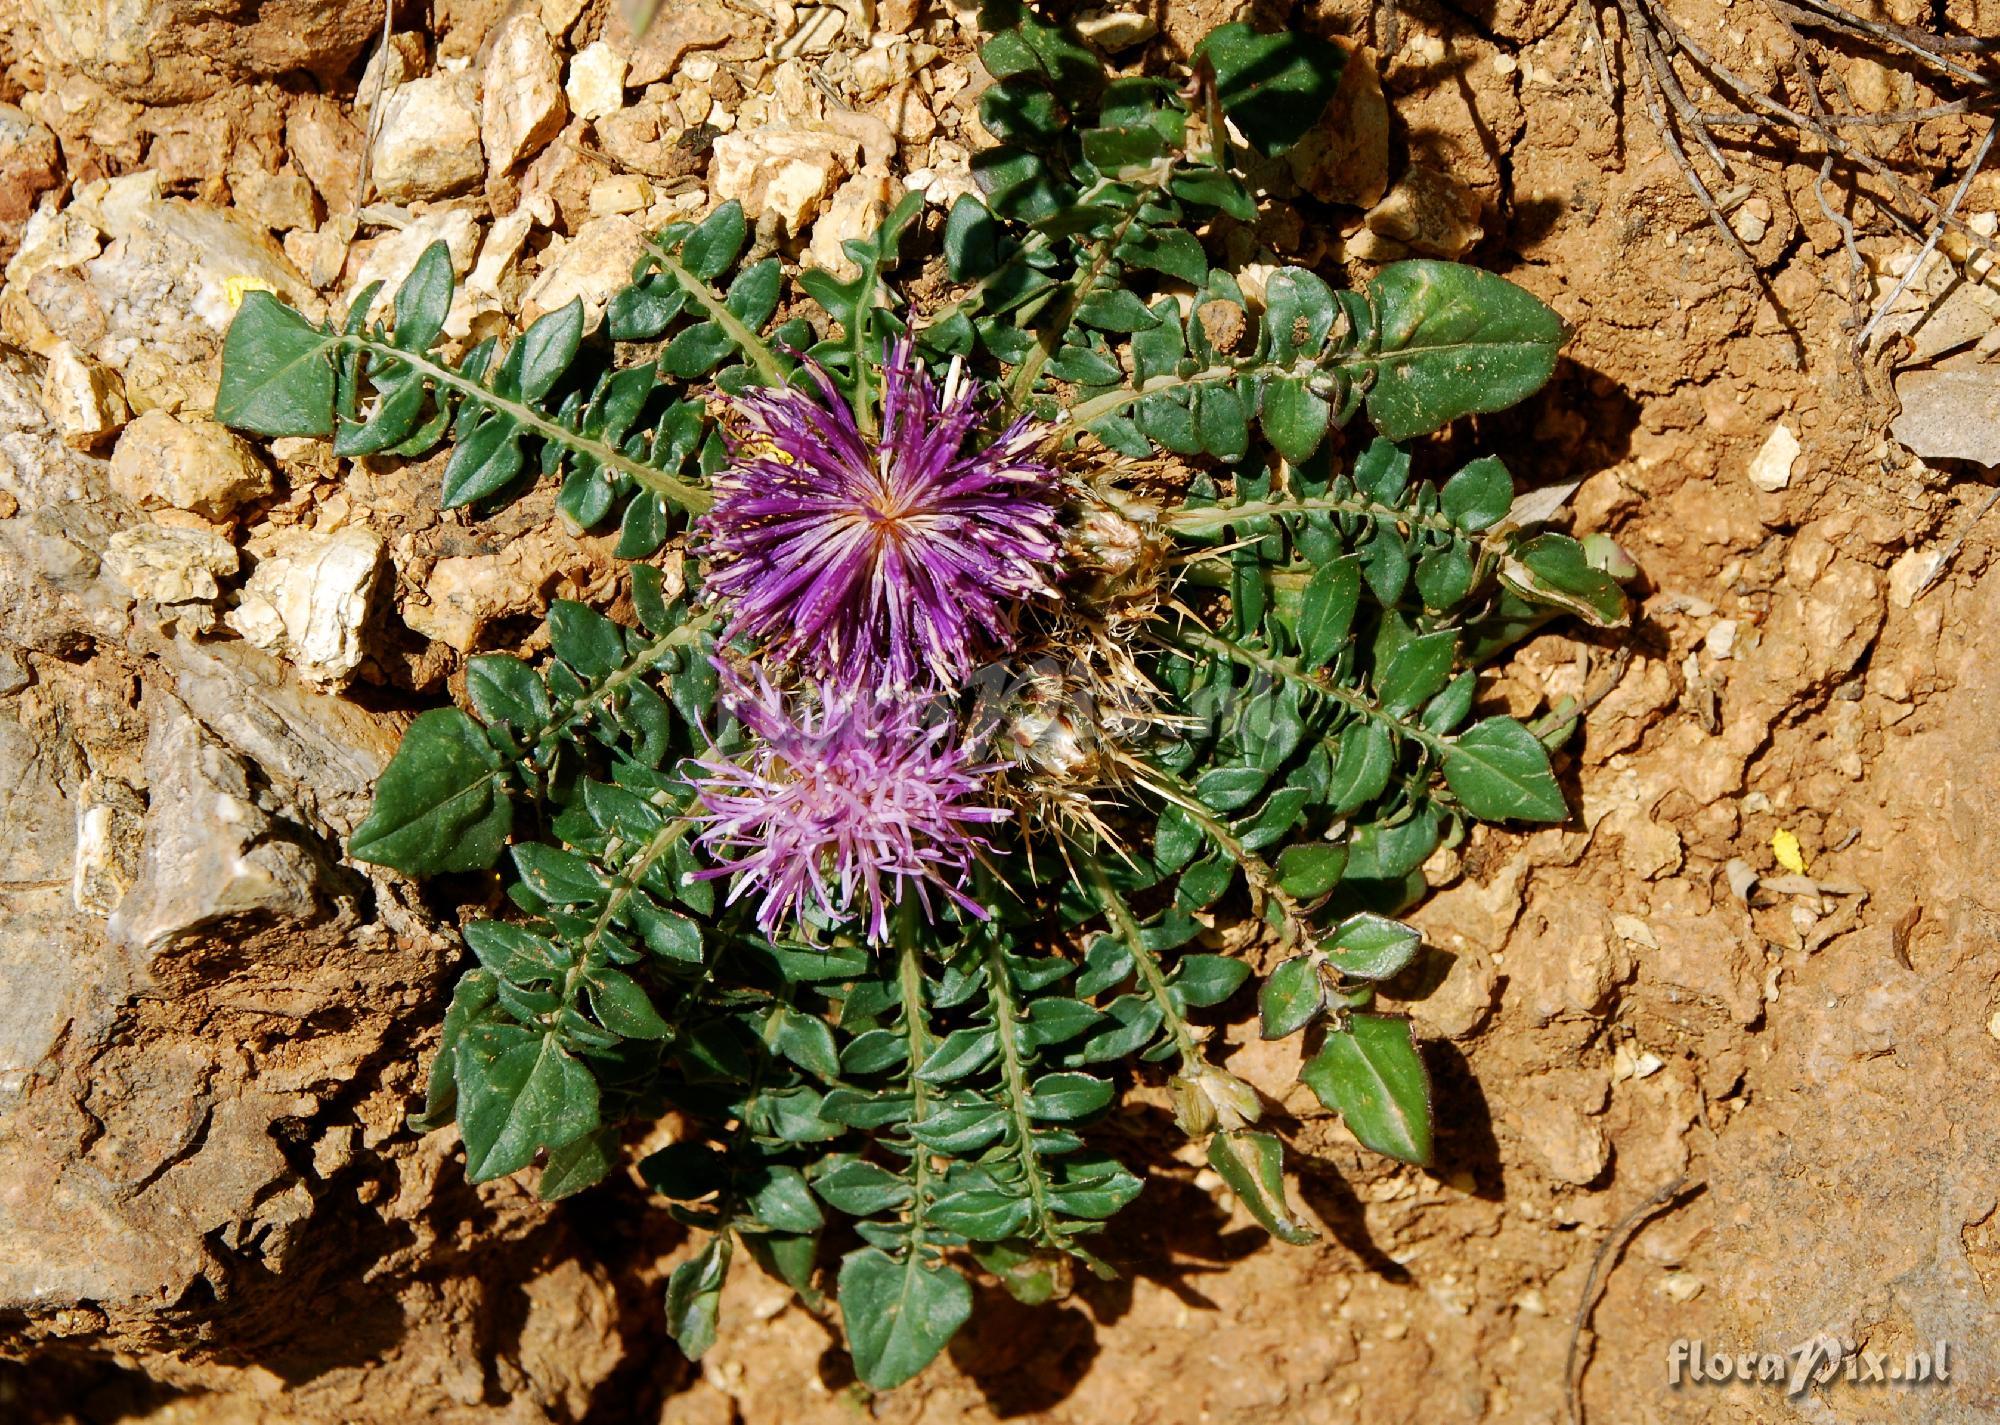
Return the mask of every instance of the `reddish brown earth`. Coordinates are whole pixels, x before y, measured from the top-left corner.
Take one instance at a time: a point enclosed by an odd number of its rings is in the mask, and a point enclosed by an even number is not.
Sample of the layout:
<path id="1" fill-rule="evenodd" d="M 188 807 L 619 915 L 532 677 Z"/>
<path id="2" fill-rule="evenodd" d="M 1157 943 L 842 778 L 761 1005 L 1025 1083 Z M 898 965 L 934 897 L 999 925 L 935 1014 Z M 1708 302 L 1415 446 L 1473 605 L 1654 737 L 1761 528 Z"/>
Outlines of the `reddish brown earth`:
<path id="1" fill-rule="evenodd" d="M 660 1291 L 682 1239 L 627 1181 L 550 1209 L 515 1182 L 467 1188 L 450 1140 L 403 1130 L 456 951 L 430 906 L 328 862 L 396 735 L 395 707 L 443 688 L 459 652 L 387 618 L 351 699 L 308 694 L 242 641 L 196 644 L 98 600 L 70 559 L 131 517 L 104 493 L 102 460 L 53 453 L 32 402 L 50 341 L 79 319 L 60 274 L 0 295 L 1 666 L 7 995 L 70 997 L 44 1052 L 0 1083 L 0 1252 L 34 1300 L 1 1313 L 0 1417 L 42 1421 L 384 1421 L 959 1422 L 1545 1422 L 1565 1417 L 1572 1343 L 1588 1421 L 1974 1422 L 2000 1418 L 2000 837 L 2000 587 L 1976 469 L 1923 463 L 1884 436 L 1896 408 L 1885 368 L 1850 357 L 1846 258 L 1800 164 L 1749 156 L 1740 175 L 1766 210 L 1755 281 L 1717 239 L 1633 99 L 1607 103 L 1579 7 L 1508 0 L 1476 11 L 1409 5 L 1386 76 L 1392 180 L 1414 163 L 1459 175 L 1478 199 L 1478 261 L 1537 291 L 1576 326 L 1565 367 L 1544 397 L 1475 433 L 1529 481 L 1577 480 L 1575 529 L 1611 533 L 1642 569 L 1642 603 L 1630 633 L 1548 633 L 1507 665 L 1490 696 L 1525 710 L 1569 693 L 1598 697 L 1566 769 L 1579 817 L 1533 837 L 1485 830 L 1431 866 L 1441 891 L 1416 914 L 1433 952 L 1413 1013 L 1439 1090 L 1439 1165 L 1421 1173 L 1367 1154 L 1291 1085 L 1296 1064 L 1239 1023 L 1229 1064 L 1277 1103 L 1316 1247 L 1271 1244 L 1173 1141 L 1158 1097 L 1139 1091 L 1112 1128 L 1157 1175 L 1100 1248 L 1125 1274 L 1034 1310 L 982 1285 L 975 1323 L 917 1383 L 871 1402 L 853 1382 L 833 1329 L 752 1270 L 735 1275 L 717 1348 L 691 1369 L 665 1337 Z M 334 214 L 339 160 L 354 161 L 355 8 L 291 3 L 246 27 L 228 6 L 177 5 L 209 28 L 93 55 L 58 19 L 126 7 L 0 0 L 0 96 L 39 120 L 0 160 L 0 257 L 40 196 L 151 166 L 174 194 L 241 204 L 231 172 L 307 173 L 304 121 L 334 153 L 312 215 Z M 146 878 L 133 850 L 174 748 L 148 748 L 178 716 L 220 762 L 194 790 L 262 808 L 265 848 L 308 869 L 311 913 L 175 943 L 135 979 L 132 949 L 75 906 L 71 860 L 83 810 L 105 808 L 118 876 Z M 386 537 L 397 610 L 437 600 L 440 565 L 466 559 L 519 595 L 487 611 L 505 636 L 556 592 L 608 599 L 615 566 L 531 499 L 494 528 L 435 513 L 433 468 L 341 475 L 322 454 L 282 451 L 280 492 L 245 513 L 248 535 L 355 509 Z M 1777 1386 L 1668 1385 L 1673 1342 L 1773 1353 L 1826 1333 L 1893 1355 L 1950 1342 L 1950 1381 L 1920 1387 L 1836 1382 L 1793 1399 Z M 746 9 L 697 4 L 663 20 L 697 52 L 751 60 L 770 34 Z M 1946 127 L 1884 152 L 1931 192 L 1960 170 L 1970 134 Z M 437 0 L 437 56 L 474 59 L 501 6 Z M 572 231 L 609 167 L 574 152 L 554 186 L 556 231 Z M 1753 487 L 1749 462 L 1781 421 L 1803 445 L 1787 489 Z M 1280 238 L 1361 267 L 1357 209 Z M 1751 6 L 1689 2 L 1685 24 L 1763 39 Z M 1861 201 L 1862 251 L 1876 265 L 1909 248 Z M 461 201 L 485 222 L 521 197 L 506 177 Z M 1948 7 L 1961 33 L 2000 34 L 1993 0 Z M 1367 35 L 1359 8 L 1324 4 L 1310 18 L 1332 33 Z M 578 51 L 608 23 L 590 0 L 559 47 Z M 1216 18 L 1169 12 L 1163 57 Z M 1917 594 L 1919 560 L 1965 536 L 1946 572 Z M 2000 209 L 1999 172 L 1972 185 L 1964 212 Z M 1768 880 L 1746 903 L 1725 868 L 1737 859 Z M 1795 835 L 1807 872 L 1786 879 L 1772 845 Z M 190 410 L 212 377 L 213 341 L 191 365 Z M 906 137 L 901 170 L 937 156 Z"/>

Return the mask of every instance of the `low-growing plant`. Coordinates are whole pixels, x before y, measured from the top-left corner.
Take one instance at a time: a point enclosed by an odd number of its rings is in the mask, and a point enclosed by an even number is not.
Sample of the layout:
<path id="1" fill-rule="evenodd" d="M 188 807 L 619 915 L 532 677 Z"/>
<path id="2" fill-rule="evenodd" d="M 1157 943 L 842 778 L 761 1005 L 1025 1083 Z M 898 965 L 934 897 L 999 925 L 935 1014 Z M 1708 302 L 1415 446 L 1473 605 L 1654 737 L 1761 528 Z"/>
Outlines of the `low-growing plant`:
<path id="1" fill-rule="evenodd" d="M 985 43 L 979 188 L 926 230 L 915 194 L 848 252 L 849 275 L 744 260 L 746 217 L 734 202 L 659 234 L 592 342 L 576 303 L 452 360 L 438 350 L 454 280 L 441 244 L 400 285 L 388 325 L 370 324 L 372 289 L 323 327 L 254 292 L 229 332 L 217 414 L 240 430 L 329 437 L 342 456 L 419 457 L 449 441 L 442 503 L 487 508 L 548 477 L 572 529 L 616 529 L 637 624 L 556 601 L 541 665 L 494 653 L 468 660 L 464 700 L 414 720 L 349 854 L 414 875 L 496 872 L 512 910 L 462 926 L 473 957 L 447 1009 L 418 1129 L 457 1125 L 474 1181 L 539 1166 L 544 1198 L 577 1193 L 613 1171 L 622 1141 L 672 1113 L 672 1140 L 637 1169 L 706 1244 L 671 1274 L 668 1320 L 689 1356 L 708 1348 L 732 1257 L 743 1250 L 818 1306 L 824 1239 L 843 1249 L 831 1281 L 860 1378 L 886 1388 L 920 1371 L 968 1317 L 975 1262 L 1027 1300 L 1060 1292 L 1072 1262 L 1109 1274 L 1090 1242 L 1144 1184 L 1114 1150 L 1136 1139 L 1100 1122 L 1127 1082 L 1165 1077 L 1178 1123 L 1258 1222 L 1290 1243 L 1314 1236 L 1285 1200 L 1281 1146 L 1254 1091 L 1208 1054 L 1216 1017 L 1253 975 L 1264 1036 L 1308 1035 L 1302 1080 L 1365 1146 L 1418 1165 L 1432 1156 L 1431 1089 L 1408 1023 L 1374 998 L 1419 953 L 1418 933 L 1394 917 L 1423 891 L 1421 864 L 1473 821 L 1555 822 L 1567 812 L 1548 752 L 1574 718 L 1475 717 L 1477 666 L 1560 612 L 1617 623 L 1623 599 L 1575 540 L 1510 524 L 1513 482 L 1497 458 L 1476 459 L 1440 482 L 1413 479 L 1407 441 L 1528 397 L 1550 377 L 1565 329 L 1541 301 L 1489 273 L 1436 261 L 1397 262 L 1352 292 L 1294 266 L 1251 282 L 1223 256 L 1253 251 L 1259 177 L 1318 120 L 1342 63 L 1334 46 L 1228 24 L 1204 41 L 1189 88 L 1108 74 L 1063 28 L 1017 11 Z"/>

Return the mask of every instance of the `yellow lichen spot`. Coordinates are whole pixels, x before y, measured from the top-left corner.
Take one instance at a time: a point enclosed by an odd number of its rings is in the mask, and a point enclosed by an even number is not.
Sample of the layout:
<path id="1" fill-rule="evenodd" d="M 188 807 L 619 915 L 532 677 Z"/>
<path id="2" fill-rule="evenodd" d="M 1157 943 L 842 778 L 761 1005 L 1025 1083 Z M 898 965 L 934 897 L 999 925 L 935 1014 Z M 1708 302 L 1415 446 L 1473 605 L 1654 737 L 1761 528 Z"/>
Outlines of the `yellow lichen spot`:
<path id="1" fill-rule="evenodd" d="M 252 291 L 263 291 L 277 296 L 277 290 L 273 284 L 263 279 L 246 275 L 227 277 L 224 286 L 226 302 L 232 311 L 238 309 L 247 294 Z"/>
<path id="2" fill-rule="evenodd" d="M 1797 836 L 1791 830 L 1779 830 L 1773 834 L 1771 845 L 1773 853 L 1780 866 L 1790 873 L 1802 875 L 1806 873 L 1807 865 Z"/>

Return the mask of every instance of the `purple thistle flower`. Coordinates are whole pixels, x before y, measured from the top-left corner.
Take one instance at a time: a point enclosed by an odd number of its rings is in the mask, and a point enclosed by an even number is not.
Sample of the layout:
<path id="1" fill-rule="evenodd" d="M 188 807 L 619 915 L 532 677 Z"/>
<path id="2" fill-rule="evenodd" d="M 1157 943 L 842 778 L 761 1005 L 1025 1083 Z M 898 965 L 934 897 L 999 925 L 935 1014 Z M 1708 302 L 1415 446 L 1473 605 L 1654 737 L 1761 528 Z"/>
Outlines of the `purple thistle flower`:
<path id="1" fill-rule="evenodd" d="M 982 412 L 979 393 L 956 365 L 939 393 L 904 339 L 893 348 L 881 373 L 883 430 L 878 441 L 867 438 L 823 371 L 810 367 L 818 392 L 757 388 L 732 399 L 749 430 L 735 445 L 733 463 L 714 479 L 715 504 L 701 522 L 712 564 L 706 585 L 735 606 L 727 636 L 763 640 L 766 654 L 849 688 L 945 686 L 968 678 L 981 648 L 1008 641 L 1015 601 L 1052 591 L 1049 574 L 1058 559 L 1058 477 L 1032 453 L 1045 437 L 1043 427 L 1024 417 L 975 450 L 966 447 Z"/>
<path id="2" fill-rule="evenodd" d="M 924 722 L 927 700 L 903 698 L 869 701 L 825 683 L 810 711 L 778 691 L 760 669 L 753 688 L 724 667 L 724 699 L 754 739 L 737 761 L 715 754 L 695 760 L 694 784 L 706 826 L 697 839 L 719 865 L 702 876 L 735 875 L 728 902 L 756 891 L 758 927 L 773 936 L 788 917 L 802 920 L 811 908 L 836 921 L 865 908 L 871 942 L 888 939 L 888 910 L 913 888 L 931 916 L 933 889 L 982 920 L 988 913 L 963 890 L 974 856 L 989 847 L 982 829 L 1008 817 L 1006 809 L 968 804 L 993 768 L 975 763 L 946 721 Z"/>

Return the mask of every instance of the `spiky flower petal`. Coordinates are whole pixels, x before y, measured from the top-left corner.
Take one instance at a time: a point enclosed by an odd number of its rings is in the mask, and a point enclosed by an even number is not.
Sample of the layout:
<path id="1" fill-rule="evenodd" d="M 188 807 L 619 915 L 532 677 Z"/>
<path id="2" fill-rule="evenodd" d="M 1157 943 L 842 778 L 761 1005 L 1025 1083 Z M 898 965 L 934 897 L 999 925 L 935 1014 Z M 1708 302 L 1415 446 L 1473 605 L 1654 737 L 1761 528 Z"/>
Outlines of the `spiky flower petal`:
<path id="1" fill-rule="evenodd" d="M 1058 558 L 1058 475 L 1035 455 L 1047 432 L 1024 417 L 984 444 L 972 444 L 984 402 L 955 364 L 942 392 L 935 387 L 905 340 L 892 349 L 881 373 L 883 427 L 878 440 L 866 437 L 822 370 L 811 370 L 818 391 L 755 389 L 732 399 L 743 426 L 731 463 L 714 481 L 715 504 L 701 522 L 712 564 L 706 588 L 733 607 L 728 637 L 749 636 L 769 655 L 848 688 L 943 687 L 967 678 L 982 654 L 1010 641 L 1017 602 L 1052 590 L 1050 575 Z"/>
<path id="2" fill-rule="evenodd" d="M 975 804 L 992 768 L 978 764 L 951 722 L 926 716 L 930 700 L 906 697 L 867 700 L 823 682 L 813 699 L 779 692 L 760 669 L 753 685 L 724 669 L 724 697 L 753 740 L 736 759 L 715 754 L 696 760 L 694 782 L 704 824 L 698 840 L 719 865 L 711 876 L 734 875 L 729 901 L 756 894 L 758 926 L 768 935 L 813 913 L 832 923 L 865 913 L 868 937 L 879 944 L 889 936 L 889 910 L 913 891 L 933 917 L 933 891 L 983 920 L 988 913 L 964 891 L 973 860 L 987 845 L 985 829 L 1009 816 L 1005 809 Z"/>

